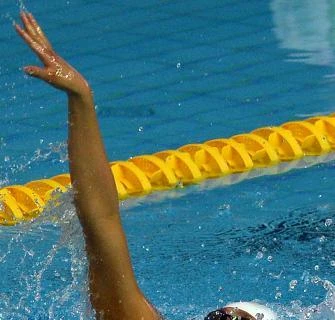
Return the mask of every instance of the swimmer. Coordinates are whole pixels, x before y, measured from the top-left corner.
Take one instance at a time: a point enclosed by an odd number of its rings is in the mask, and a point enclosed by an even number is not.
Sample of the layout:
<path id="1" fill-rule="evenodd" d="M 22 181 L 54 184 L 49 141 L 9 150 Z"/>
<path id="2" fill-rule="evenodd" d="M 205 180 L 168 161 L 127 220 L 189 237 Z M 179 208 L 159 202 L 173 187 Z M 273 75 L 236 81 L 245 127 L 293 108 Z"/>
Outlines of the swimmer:
<path id="1" fill-rule="evenodd" d="M 129 254 L 126 237 L 122 225 L 119 210 L 119 201 L 114 179 L 107 159 L 96 116 L 92 91 L 88 83 L 84 77 L 56 53 L 32 14 L 27 12 L 21 12 L 22 27 L 17 24 L 14 25 L 17 32 L 42 62 L 43 66 L 25 66 L 24 71 L 29 75 L 42 80 L 67 94 L 68 98 L 68 127 L 69 132 L 68 143 L 69 165 L 72 184 L 75 194 L 74 198 L 77 214 L 83 230 L 89 265 L 89 284 L 91 304 L 95 311 L 97 319 L 112 320 L 157 320 L 162 318 L 158 311 L 150 304 L 138 286 L 133 270 Z M 238 302 L 212 312 L 206 316 L 204 320 L 275 320 L 276 316 L 271 310 L 264 306 L 250 302 Z"/>

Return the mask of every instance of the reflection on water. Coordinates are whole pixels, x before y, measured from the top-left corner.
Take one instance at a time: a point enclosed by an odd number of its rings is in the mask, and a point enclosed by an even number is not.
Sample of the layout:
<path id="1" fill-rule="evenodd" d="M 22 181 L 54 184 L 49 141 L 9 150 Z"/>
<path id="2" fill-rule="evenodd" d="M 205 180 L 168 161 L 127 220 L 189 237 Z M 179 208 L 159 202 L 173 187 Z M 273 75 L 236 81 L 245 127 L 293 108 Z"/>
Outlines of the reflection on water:
<path id="1" fill-rule="evenodd" d="M 280 48 L 291 50 L 295 52 L 290 54 L 289 60 L 304 62 L 309 64 L 322 65 L 331 65 L 334 61 L 334 35 L 335 21 L 333 17 L 335 10 L 333 0 L 306 0 L 302 1 L 290 0 L 272 0 L 271 5 L 271 9 L 273 13 L 274 31 L 276 36 L 280 42 Z"/>

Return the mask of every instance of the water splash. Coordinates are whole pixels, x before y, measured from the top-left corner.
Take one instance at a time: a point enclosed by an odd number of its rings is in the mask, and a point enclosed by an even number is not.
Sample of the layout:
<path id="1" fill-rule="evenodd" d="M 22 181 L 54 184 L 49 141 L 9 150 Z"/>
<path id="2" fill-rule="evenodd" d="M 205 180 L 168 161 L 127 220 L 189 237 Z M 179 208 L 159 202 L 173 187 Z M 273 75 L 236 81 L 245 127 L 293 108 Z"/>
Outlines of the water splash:
<path id="1" fill-rule="evenodd" d="M 3 14 L 2 13 L 1 18 L 2 18 L 6 20 L 11 22 L 11 24 L 16 24 L 16 21 L 13 17 L 9 12 L 7 12 Z M 20 11 L 27 11 L 27 8 L 23 1 L 24 0 L 18 0 L 17 3 L 17 5 Z"/>
<path id="2" fill-rule="evenodd" d="M 14 178 L 19 174 L 27 171 L 33 166 L 37 166 L 44 162 L 49 162 L 61 165 L 68 162 L 67 143 L 66 141 L 57 141 L 49 144 L 47 146 L 36 149 L 32 155 L 23 155 L 11 158 L 6 156 L 2 165 L 0 162 L 0 169 L 2 172 L 2 176 L 0 179 L 0 187 L 7 185 L 11 182 L 10 180 Z"/>
<path id="3" fill-rule="evenodd" d="M 22 0 L 18 0 L 18 6 L 19 4 L 20 11 L 27 11 L 27 9 L 23 1 Z"/>
<path id="4" fill-rule="evenodd" d="M 335 285 L 328 280 L 324 280 L 320 278 L 316 277 L 311 277 L 310 281 L 314 282 L 315 285 L 320 286 L 324 288 L 326 292 L 324 301 L 319 304 L 315 304 L 308 306 L 304 306 L 300 300 L 292 300 L 289 305 L 274 305 L 270 306 L 276 311 L 278 315 L 280 320 L 322 320 L 330 320 L 335 318 Z"/>
<path id="5" fill-rule="evenodd" d="M 10 13 L 7 12 L 7 13 L 1 15 L 1 18 L 6 20 L 10 22 L 10 23 L 14 25 L 15 23 L 16 25 L 16 20 L 12 17 Z"/>
<path id="6" fill-rule="evenodd" d="M 24 223 L 12 228 L 7 228 L 0 231 L 1 237 L 0 242 L 7 242 L 6 247 L 1 243 L 0 256 L 0 265 L 2 273 L 8 277 L 1 280 L 0 297 L 0 319 L 7 319 L 53 319 L 93 319 L 94 317 L 88 298 L 87 264 L 81 227 L 76 215 L 72 200 L 72 192 L 70 192 L 59 197 L 56 203 L 51 204 L 37 220 L 30 223 Z M 15 265 L 15 270 L 10 270 Z"/>

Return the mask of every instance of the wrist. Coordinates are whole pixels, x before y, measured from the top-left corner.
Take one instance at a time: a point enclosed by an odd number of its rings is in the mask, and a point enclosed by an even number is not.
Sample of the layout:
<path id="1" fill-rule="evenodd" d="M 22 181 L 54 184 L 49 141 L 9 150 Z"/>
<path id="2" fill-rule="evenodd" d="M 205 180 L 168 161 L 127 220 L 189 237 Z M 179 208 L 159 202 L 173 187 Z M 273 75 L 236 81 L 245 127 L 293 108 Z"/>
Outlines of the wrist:
<path id="1" fill-rule="evenodd" d="M 93 100 L 93 92 L 89 86 L 88 86 L 85 88 L 81 89 L 77 91 L 67 91 L 67 94 L 69 98 L 71 98 L 83 100 L 87 101 L 89 100 Z"/>
<path id="2" fill-rule="evenodd" d="M 78 92 L 67 92 L 68 96 L 69 106 L 71 112 L 75 112 L 77 111 L 84 112 L 84 110 L 88 111 L 89 110 L 94 110 L 94 103 L 93 94 L 91 90 L 81 90 Z"/>

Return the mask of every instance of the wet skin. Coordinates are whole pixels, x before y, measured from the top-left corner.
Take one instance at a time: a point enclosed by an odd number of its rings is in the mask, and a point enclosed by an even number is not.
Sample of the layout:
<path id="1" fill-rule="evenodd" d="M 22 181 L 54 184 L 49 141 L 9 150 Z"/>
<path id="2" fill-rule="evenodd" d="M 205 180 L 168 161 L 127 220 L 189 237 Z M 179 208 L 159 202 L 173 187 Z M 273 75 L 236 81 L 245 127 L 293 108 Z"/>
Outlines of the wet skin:
<path id="1" fill-rule="evenodd" d="M 69 123 L 69 134 L 68 147 L 71 179 L 75 194 L 75 202 L 77 213 L 83 229 L 89 262 L 90 294 L 92 305 L 96 312 L 96 319 L 156 320 L 162 318 L 147 301 L 138 286 L 133 272 L 128 250 L 126 239 L 120 218 L 118 197 L 113 176 L 108 163 L 95 112 L 93 96 L 89 84 L 83 76 L 56 53 L 32 14 L 25 12 L 21 12 L 21 18 L 24 28 L 16 24 L 14 26 L 17 32 L 39 58 L 44 66 L 25 66 L 24 71 L 29 75 L 35 77 L 67 93 L 68 97 Z M 256 319 L 244 311 L 233 308 L 223 308 L 226 312 L 252 320 Z"/>
<path id="2" fill-rule="evenodd" d="M 23 69 L 27 74 L 42 80 L 58 89 L 66 92 L 68 99 L 69 132 L 68 143 L 69 162 L 72 185 L 75 192 L 75 206 L 83 230 L 89 264 L 89 277 L 90 297 L 97 319 L 114 320 L 118 319 L 137 320 L 155 320 L 160 319 L 159 315 L 146 299 L 137 284 L 130 260 L 127 243 L 120 217 L 118 196 L 113 175 L 109 166 L 99 128 L 94 106 L 94 100 L 89 84 L 83 76 L 56 53 L 32 14 L 25 12 L 21 12 L 22 27 L 17 24 L 13 25 L 17 32 L 42 62 L 43 66 L 27 66 Z"/>

